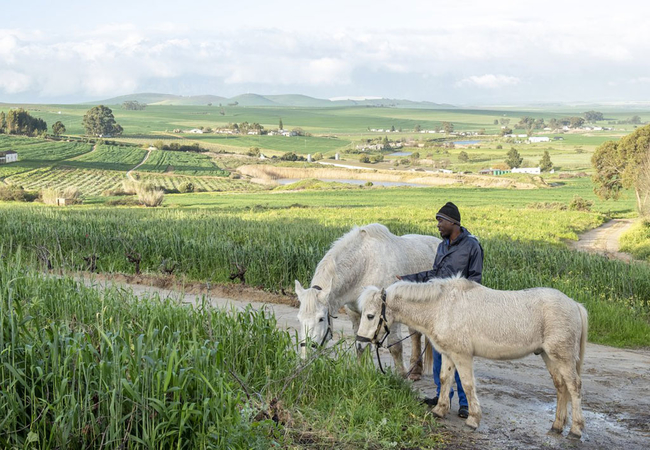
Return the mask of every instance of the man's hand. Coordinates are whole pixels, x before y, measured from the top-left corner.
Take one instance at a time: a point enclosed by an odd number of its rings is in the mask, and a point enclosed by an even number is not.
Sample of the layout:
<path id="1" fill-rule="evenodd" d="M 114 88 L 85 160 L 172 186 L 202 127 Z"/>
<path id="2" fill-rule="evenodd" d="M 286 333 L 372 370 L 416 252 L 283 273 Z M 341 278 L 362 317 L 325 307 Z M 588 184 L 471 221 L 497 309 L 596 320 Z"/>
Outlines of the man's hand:
<path id="1" fill-rule="evenodd" d="M 402 277 L 398 275 L 396 275 L 396 277 L 398 280 L 402 280 Z"/>

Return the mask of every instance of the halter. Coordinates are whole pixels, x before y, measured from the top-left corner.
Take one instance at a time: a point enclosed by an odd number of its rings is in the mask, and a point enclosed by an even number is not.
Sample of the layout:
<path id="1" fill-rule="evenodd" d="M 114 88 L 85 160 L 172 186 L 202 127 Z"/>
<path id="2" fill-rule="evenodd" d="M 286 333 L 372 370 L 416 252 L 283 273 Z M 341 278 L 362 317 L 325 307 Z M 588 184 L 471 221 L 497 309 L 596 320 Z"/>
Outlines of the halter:
<path id="1" fill-rule="evenodd" d="M 323 337 L 322 340 L 318 346 L 321 347 L 324 345 L 329 335 L 333 339 L 332 319 L 337 317 L 331 315 L 328 306 L 327 317 L 327 328 L 326 332 Z M 315 285 L 311 288 L 321 291 L 323 289 L 319 286 Z M 302 342 L 298 345 L 301 347 L 306 347 L 306 342 Z M 314 344 L 311 346 L 315 348 Z"/>
<path id="2" fill-rule="evenodd" d="M 359 342 L 369 342 L 376 345 L 377 349 L 382 346 L 384 342 L 390 333 L 390 330 L 387 324 L 386 311 L 387 304 L 386 301 L 386 293 L 385 289 L 382 289 L 381 294 L 382 305 L 381 310 L 380 317 L 377 328 L 372 338 L 369 338 L 357 335 L 356 340 Z M 378 343 L 377 338 L 382 328 L 383 325 L 385 333 L 384 337 Z"/>

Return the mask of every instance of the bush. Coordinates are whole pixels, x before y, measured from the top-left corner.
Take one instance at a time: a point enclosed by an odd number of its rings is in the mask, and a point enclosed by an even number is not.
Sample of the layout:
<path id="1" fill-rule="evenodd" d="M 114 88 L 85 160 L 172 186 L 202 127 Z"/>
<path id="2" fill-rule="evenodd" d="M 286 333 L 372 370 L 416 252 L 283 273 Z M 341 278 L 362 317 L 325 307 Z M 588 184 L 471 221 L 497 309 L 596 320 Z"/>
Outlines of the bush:
<path id="1" fill-rule="evenodd" d="M 11 201 L 28 202 L 32 202 L 38 198 L 38 193 L 26 191 L 20 186 L 4 186 L 0 185 L 0 201 Z"/>
<path id="2" fill-rule="evenodd" d="M 164 191 L 156 186 L 148 184 L 140 183 L 135 186 L 137 198 L 141 204 L 147 207 L 157 207 L 161 205 L 164 199 Z"/>
<path id="3" fill-rule="evenodd" d="M 312 156 L 312 160 L 315 161 L 322 160 L 323 158 L 323 154 L 320 152 L 318 152 L 313 155 Z"/>
<path id="4" fill-rule="evenodd" d="M 54 189 L 43 189 L 41 192 L 41 196 L 43 203 L 50 205 L 57 205 L 57 199 L 62 198 L 66 200 L 66 205 L 77 204 L 81 204 L 82 200 L 81 191 L 77 187 L 73 186 L 69 186 L 62 190 Z"/>
<path id="5" fill-rule="evenodd" d="M 585 199 L 579 196 L 574 196 L 573 200 L 569 203 L 569 209 L 575 211 L 583 211 L 587 212 L 591 211 L 592 205 L 593 207 L 593 202 Z"/>
<path id="6" fill-rule="evenodd" d="M 359 162 L 364 163 L 370 163 L 370 159 L 368 155 L 364 154 L 362 154 L 359 159 Z"/>
<path id="7" fill-rule="evenodd" d="M 364 186 L 369 187 L 375 186 L 374 185 L 371 181 L 367 181 L 364 185 Z"/>
<path id="8" fill-rule="evenodd" d="M 184 182 L 180 184 L 179 189 L 178 189 L 180 193 L 190 193 L 194 192 L 195 189 L 193 183 L 189 182 Z"/>

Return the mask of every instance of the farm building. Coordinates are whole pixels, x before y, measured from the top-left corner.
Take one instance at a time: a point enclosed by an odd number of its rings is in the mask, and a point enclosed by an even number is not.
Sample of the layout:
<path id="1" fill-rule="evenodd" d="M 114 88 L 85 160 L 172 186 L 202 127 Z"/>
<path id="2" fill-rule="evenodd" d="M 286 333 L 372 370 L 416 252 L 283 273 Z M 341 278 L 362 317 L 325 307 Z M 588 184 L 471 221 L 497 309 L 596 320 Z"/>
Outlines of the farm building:
<path id="1" fill-rule="evenodd" d="M 0 152 L 0 164 L 7 164 L 12 162 L 16 162 L 18 160 L 18 156 L 17 152 L 10 150 L 8 151 L 4 151 Z"/>
<path id="2" fill-rule="evenodd" d="M 538 136 L 536 137 L 529 137 L 529 142 L 532 143 L 549 142 L 551 138 L 547 137 Z"/>
<path id="3" fill-rule="evenodd" d="M 514 168 L 512 169 L 512 173 L 517 173 L 534 174 L 538 174 L 542 173 L 540 167 L 536 167 L 532 168 Z"/>
<path id="4" fill-rule="evenodd" d="M 490 168 L 492 169 L 483 169 L 478 172 L 479 174 L 486 175 L 501 175 L 511 173 L 511 171 L 509 170 L 495 169 Z"/>

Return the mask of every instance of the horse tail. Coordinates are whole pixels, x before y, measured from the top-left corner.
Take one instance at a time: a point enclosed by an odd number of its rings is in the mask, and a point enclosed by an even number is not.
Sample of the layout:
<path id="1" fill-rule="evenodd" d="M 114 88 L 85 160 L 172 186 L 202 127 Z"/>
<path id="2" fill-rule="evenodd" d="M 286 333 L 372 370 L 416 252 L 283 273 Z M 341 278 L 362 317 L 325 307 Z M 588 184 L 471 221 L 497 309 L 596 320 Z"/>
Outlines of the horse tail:
<path id="1" fill-rule="evenodd" d="M 577 373 L 580 374 L 582 365 L 584 360 L 584 356 L 588 333 L 588 314 L 585 308 L 580 304 L 578 304 L 579 313 L 580 313 L 582 327 L 581 328 L 581 335 L 580 344 L 579 359 L 576 365 Z"/>
<path id="2" fill-rule="evenodd" d="M 428 338 L 423 334 L 425 341 L 424 355 L 423 364 L 423 371 L 425 375 L 431 375 L 433 372 L 433 351 L 432 353 L 433 348 Z"/>

